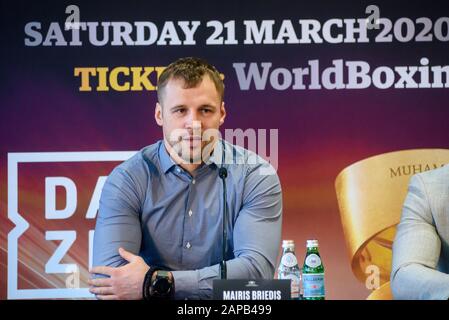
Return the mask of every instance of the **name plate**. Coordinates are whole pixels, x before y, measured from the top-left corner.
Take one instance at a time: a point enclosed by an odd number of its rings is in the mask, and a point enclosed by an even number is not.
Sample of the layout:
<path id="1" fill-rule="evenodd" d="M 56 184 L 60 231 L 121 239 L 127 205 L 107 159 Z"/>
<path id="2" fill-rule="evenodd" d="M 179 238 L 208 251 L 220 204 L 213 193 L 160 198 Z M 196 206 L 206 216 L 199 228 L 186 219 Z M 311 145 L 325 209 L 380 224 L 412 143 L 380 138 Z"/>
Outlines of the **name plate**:
<path id="1" fill-rule="evenodd" d="M 213 299 L 218 300 L 291 300 L 291 280 L 288 279 L 284 280 L 279 280 L 275 279 L 271 280 L 250 280 L 233 279 L 229 280 L 213 280 Z"/>

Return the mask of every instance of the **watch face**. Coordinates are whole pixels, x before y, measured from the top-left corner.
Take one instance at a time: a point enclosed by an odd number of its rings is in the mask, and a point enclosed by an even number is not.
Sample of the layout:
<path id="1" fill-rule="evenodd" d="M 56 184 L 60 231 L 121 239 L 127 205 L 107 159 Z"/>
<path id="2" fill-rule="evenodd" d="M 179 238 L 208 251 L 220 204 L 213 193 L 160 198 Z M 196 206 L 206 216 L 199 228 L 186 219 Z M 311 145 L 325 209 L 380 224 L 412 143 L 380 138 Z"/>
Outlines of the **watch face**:
<path id="1" fill-rule="evenodd" d="M 160 278 L 156 280 L 154 284 L 154 291 L 158 294 L 166 294 L 170 291 L 170 287 L 171 287 L 169 282 L 168 279 L 164 278 Z"/>

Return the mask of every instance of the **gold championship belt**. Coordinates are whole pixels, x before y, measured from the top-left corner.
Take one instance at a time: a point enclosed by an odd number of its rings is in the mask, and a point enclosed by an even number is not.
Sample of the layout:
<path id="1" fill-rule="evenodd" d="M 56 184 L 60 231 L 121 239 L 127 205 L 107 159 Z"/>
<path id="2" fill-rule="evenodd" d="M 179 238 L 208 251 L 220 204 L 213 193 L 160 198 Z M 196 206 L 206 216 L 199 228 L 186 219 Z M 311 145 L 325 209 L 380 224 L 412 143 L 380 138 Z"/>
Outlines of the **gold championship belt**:
<path id="1" fill-rule="evenodd" d="M 396 226 L 400 220 L 403 203 L 407 194 L 410 177 L 414 174 L 434 169 L 449 163 L 449 149 L 419 149 L 393 152 L 375 156 L 352 164 L 340 172 L 336 179 L 335 184 L 341 219 L 352 270 L 356 277 L 369 288 L 373 290 L 368 299 L 391 299 L 390 280 L 392 257 L 392 246 L 396 231 Z M 368 278 L 373 275 L 377 277 L 377 281 Z"/>

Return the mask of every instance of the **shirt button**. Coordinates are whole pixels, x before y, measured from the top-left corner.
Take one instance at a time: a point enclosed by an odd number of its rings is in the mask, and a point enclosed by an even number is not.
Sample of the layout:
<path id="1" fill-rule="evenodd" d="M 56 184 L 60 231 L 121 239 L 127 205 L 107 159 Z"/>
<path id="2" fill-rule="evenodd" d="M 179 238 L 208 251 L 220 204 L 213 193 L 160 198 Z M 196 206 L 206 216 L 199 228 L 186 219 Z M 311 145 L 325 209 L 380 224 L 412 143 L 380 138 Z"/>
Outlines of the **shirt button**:
<path id="1" fill-rule="evenodd" d="M 190 249 L 191 245 L 190 242 L 187 242 L 186 247 L 188 249 Z"/>
<path id="2" fill-rule="evenodd" d="M 177 168 L 177 172 L 180 173 L 181 171 L 181 169 L 179 168 Z"/>
<path id="3" fill-rule="evenodd" d="M 188 215 L 191 217 L 193 213 L 192 210 L 189 210 Z"/>
<path id="4" fill-rule="evenodd" d="M 192 184 L 195 184 L 196 182 L 196 180 L 194 178 L 192 181 Z"/>

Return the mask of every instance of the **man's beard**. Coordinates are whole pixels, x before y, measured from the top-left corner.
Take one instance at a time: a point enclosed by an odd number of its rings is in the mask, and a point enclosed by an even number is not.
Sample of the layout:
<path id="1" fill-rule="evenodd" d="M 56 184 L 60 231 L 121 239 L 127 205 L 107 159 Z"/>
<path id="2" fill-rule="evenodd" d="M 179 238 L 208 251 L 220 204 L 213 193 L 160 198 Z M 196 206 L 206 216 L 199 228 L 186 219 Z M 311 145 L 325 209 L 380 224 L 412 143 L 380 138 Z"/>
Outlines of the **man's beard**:
<path id="1" fill-rule="evenodd" d="M 180 135 L 177 140 L 169 140 L 169 143 L 173 150 L 178 156 L 185 164 L 201 164 L 203 161 L 203 151 L 210 142 L 208 141 L 202 141 L 200 137 L 196 137 L 191 140 L 188 138 L 184 138 Z"/>

